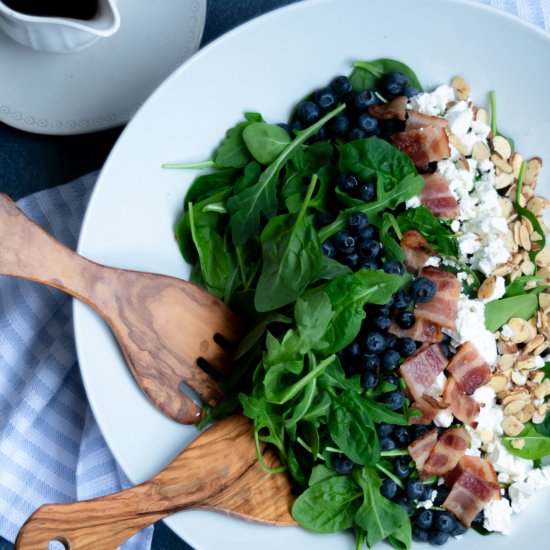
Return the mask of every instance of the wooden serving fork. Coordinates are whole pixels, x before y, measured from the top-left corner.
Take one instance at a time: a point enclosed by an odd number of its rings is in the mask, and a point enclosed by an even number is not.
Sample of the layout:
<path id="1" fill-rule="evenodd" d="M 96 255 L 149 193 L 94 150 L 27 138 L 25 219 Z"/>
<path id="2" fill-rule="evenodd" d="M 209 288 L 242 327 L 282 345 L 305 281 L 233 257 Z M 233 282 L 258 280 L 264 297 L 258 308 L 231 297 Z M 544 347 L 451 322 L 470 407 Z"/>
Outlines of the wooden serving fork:
<path id="1" fill-rule="evenodd" d="M 230 347 L 238 344 L 242 336 L 242 326 L 237 316 L 218 298 L 188 282 L 168 276 L 107 267 L 86 259 L 61 244 L 23 214 L 11 199 L 0 193 L 0 274 L 18 277 L 50 285 L 66 292 L 88 304 L 106 320 L 118 340 L 133 375 L 147 396 L 163 413 L 181 423 L 194 425 L 200 418 L 203 410 L 179 387 L 183 382 L 210 405 L 215 405 L 223 395 L 220 386 L 201 366 L 206 363 L 223 376 L 227 373 L 231 359 Z"/>
<path id="2" fill-rule="evenodd" d="M 170 514 L 186 509 L 200 508 L 220 511 L 239 518 L 266 524 L 284 526 L 297 524 L 289 514 L 294 500 L 288 479 L 283 473 L 271 474 L 262 470 L 257 457 L 251 422 L 242 416 L 231 416 L 204 432 L 167 467 L 147 482 L 124 491 L 92 500 L 63 504 L 48 504 L 41 507 L 30 516 L 19 532 L 15 545 L 16 550 L 46 550 L 51 540 L 60 541 L 67 550 L 113 550 L 138 531 Z M 280 464 L 274 447 L 263 448 L 263 461 L 272 469 Z"/>

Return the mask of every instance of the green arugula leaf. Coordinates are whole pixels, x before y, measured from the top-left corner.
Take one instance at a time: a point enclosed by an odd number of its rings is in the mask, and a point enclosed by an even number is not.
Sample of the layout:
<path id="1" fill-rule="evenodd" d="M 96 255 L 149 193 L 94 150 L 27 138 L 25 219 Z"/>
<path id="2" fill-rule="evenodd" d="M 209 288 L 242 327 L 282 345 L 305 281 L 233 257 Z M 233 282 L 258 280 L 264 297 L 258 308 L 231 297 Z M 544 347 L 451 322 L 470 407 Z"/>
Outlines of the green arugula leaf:
<path id="1" fill-rule="evenodd" d="M 485 324 L 487 329 L 493 333 L 512 318 L 517 317 L 527 320 L 531 318 L 538 308 L 538 297 L 534 294 L 526 294 L 490 301 L 485 306 Z"/>
<path id="2" fill-rule="evenodd" d="M 283 167 L 308 138 L 317 133 L 323 125 L 337 115 L 345 108 L 344 103 L 325 115 L 318 121 L 305 130 L 299 133 L 282 151 L 279 155 L 264 171 L 260 176 L 257 183 L 232 196 L 228 201 L 227 206 L 231 216 L 230 221 L 235 246 L 243 245 L 249 239 L 259 234 L 261 213 L 271 220 L 277 210 L 277 186 L 279 174 Z"/>
<path id="3" fill-rule="evenodd" d="M 408 421 L 405 416 L 388 409 L 386 405 L 377 402 L 366 395 L 362 397 L 364 407 L 367 411 L 372 421 L 376 423 L 386 423 L 394 425 L 404 426 L 408 426 Z M 390 391 L 394 390 L 395 386 L 392 387 Z"/>
<path id="4" fill-rule="evenodd" d="M 545 291 L 549 287 L 546 285 L 542 285 L 526 290 L 525 287 L 526 283 L 533 282 L 533 281 L 539 283 L 543 281 L 543 279 L 539 277 L 533 276 L 524 276 L 517 278 L 506 286 L 505 293 L 503 297 L 507 298 L 527 294 L 538 294 Z"/>
<path id="5" fill-rule="evenodd" d="M 516 456 L 531 460 L 538 460 L 550 455 L 550 437 L 539 432 L 535 428 L 533 424 L 527 423 L 525 428 L 519 435 L 514 437 L 506 436 L 502 438 L 503 444 L 508 451 Z M 511 445 L 511 442 L 520 439 L 524 442 L 524 446 L 519 450 Z"/>
<path id="6" fill-rule="evenodd" d="M 304 491 L 295 501 L 292 508 L 292 515 L 297 522 L 310 531 L 324 534 L 337 532 L 349 528 L 353 525 L 354 519 L 362 493 L 354 480 L 349 476 L 333 476 L 321 480 Z"/>
<path id="7" fill-rule="evenodd" d="M 358 61 L 353 63 L 354 69 L 350 77 L 353 89 L 356 91 L 379 88 L 383 77 L 389 73 L 397 71 L 404 73 L 407 77 L 409 86 L 417 88 L 419 91 L 423 91 L 422 85 L 413 70 L 407 65 L 397 60 L 385 58 L 382 58 L 370 61 Z"/>

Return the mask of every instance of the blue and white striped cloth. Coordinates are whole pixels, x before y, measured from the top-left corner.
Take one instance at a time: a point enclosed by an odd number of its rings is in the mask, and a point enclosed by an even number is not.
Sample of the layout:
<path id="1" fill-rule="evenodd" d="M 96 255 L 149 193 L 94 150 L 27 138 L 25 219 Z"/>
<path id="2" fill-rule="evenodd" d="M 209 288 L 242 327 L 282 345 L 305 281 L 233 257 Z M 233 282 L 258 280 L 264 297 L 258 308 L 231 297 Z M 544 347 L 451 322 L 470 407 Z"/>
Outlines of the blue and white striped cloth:
<path id="1" fill-rule="evenodd" d="M 71 299 L 65 294 L 49 287 L 17 279 L 1 277 L 0 284 L 0 535 L 13 542 L 20 527 L 31 513 L 43 503 L 83 500 L 118 491 L 131 485 L 108 449 L 89 408 L 78 369 L 72 329 Z M 32 195 L 20 201 L 19 206 L 33 219 L 67 246 L 75 249 L 84 212 L 97 174 L 89 174 L 69 184 Z M 152 527 L 130 539 L 124 549 L 149 549 L 152 537 Z"/>
<path id="2" fill-rule="evenodd" d="M 65 294 L 37 284 L 13 279 L 0 278 L 0 536 L 14 542 L 20 525 L 42 503 L 81 500 L 117 491 L 129 485 L 104 442 L 86 400 L 77 364 L 72 332 L 71 301 Z M 41 192 L 20 201 L 20 207 L 47 230 L 70 247 L 75 247 L 83 215 L 96 175 L 91 174 L 64 186 Z M 517 15 L 545 29 L 550 30 L 550 0 L 476 0 Z M 147 549 L 150 545 L 153 530 L 148 529 L 125 544 L 125 548 Z"/>

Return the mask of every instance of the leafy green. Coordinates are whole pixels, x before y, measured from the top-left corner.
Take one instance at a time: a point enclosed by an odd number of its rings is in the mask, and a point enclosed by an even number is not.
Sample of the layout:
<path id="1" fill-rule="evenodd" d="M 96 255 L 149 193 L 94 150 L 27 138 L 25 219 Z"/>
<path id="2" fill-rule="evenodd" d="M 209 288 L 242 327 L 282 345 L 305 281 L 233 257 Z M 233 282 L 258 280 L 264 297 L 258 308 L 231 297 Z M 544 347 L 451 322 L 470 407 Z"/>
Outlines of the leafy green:
<path id="1" fill-rule="evenodd" d="M 519 457 L 531 460 L 538 460 L 550 455 L 550 437 L 536 430 L 533 424 L 527 422 L 525 429 L 519 435 L 514 437 L 508 436 L 504 436 L 502 440 L 504 445 L 509 452 Z M 524 442 L 524 446 L 520 449 L 513 447 L 511 443 L 519 438 Z"/>
<path id="2" fill-rule="evenodd" d="M 545 291 L 549 287 L 546 285 L 538 285 L 534 287 L 527 290 L 525 288 L 525 284 L 533 282 L 539 283 L 543 281 L 543 279 L 535 276 L 523 276 L 517 278 L 506 286 L 504 298 L 507 298 L 527 294 L 538 294 Z"/>
<path id="3" fill-rule="evenodd" d="M 287 131 L 279 126 L 270 124 L 263 122 L 256 122 L 246 126 L 243 131 L 242 136 L 245 144 L 252 156 L 259 162 L 265 165 L 269 164 L 276 159 L 289 144 L 291 142 L 291 138 Z"/>
<path id="4" fill-rule="evenodd" d="M 491 130 L 494 136 L 501 136 L 505 138 L 510 144 L 513 152 L 515 146 L 514 142 L 512 138 L 501 134 L 497 128 L 497 114 L 496 99 L 496 95 L 494 91 L 491 91 L 489 95 L 490 95 L 491 114 Z"/>
<path id="5" fill-rule="evenodd" d="M 517 317 L 527 320 L 531 318 L 538 308 L 538 299 L 536 294 L 524 294 L 508 298 L 504 298 L 488 302 L 485 306 L 485 325 L 489 331 L 494 332 L 511 319 Z"/>
<path id="6" fill-rule="evenodd" d="M 350 77 L 353 89 L 356 91 L 379 88 L 383 77 L 387 74 L 392 72 L 399 71 L 403 73 L 407 76 L 409 85 L 416 88 L 420 91 L 423 91 L 422 85 L 413 70 L 405 64 L 393 59 L 382 58 L 370 61 L 358 61 L 353 63 L 354 69 Z"/>

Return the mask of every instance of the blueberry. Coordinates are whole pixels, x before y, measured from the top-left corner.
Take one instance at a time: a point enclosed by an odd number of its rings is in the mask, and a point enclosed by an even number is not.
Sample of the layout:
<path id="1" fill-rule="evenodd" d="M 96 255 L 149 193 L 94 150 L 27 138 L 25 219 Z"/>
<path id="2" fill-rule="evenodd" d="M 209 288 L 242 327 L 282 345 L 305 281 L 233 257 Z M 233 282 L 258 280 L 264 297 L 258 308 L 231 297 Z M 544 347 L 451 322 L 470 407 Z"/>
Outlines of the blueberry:
<path id="1" fill-rule="evenodd" d="M 380 315 L 380 316 L 375 317 L 372 322 L 373 326 L 378 329 L 383 331 L 388 329 L 391 325 L 391 319 L 387 316 Z M 398 353 L 398 357 L 399 359 L 399 355 Z"/>
<path id="2" fill-rule="evenodd" d="M 378 308 L 378 312 L 379 314 L 384 316 L 389 317 L 391 312 L 391 307 L 389 304 L 385 304 L 387 305 L 381 306 Z"/>
<path id="3" fill-rule="evenodd" d="M 336 254 L 336 250 L 335 250 L 334 246 L 330 240 L 327 240 L 322 243 L 322 249 L 323 255 L 329 258 L 333 258 Z"/>
<path id="4" fill-rule="evenodd" d="M 381 423 L 376 425 L 376 429 L 377 433 L 380 438 L 386 437 L 392 434 L 395 428 L 393 425 L 386 423 Z"/>
<path id="5" fill-rule="evenodd" d="M 406 447 L 409 443 L 409 435 L 406 426 L 395 426 L 393 436 L 395 440 L 399 447 Z"/>
<path id="6" fill-rule="evenodd" d="M 435 545 L 443 545 L 448 541 L 449 535 L 448 533 L 445 533 L 438 531 L 433 530 L 429 532 L 429 540 L 430 544 Z"/>
<path id="7" fill-rule="evenodd" d="M 417 542 L 428 542 L 429 538 L 429 532 L 426 530 L 417 525 L 413 525 L 412 530 L 412 539 Z"/>
<path id="8" fill-rule="evenodd" d="M 421 93 L 419 89 L 413 86 L 408 86 L 408 85 L 404 87 L 403 93 L 409 98 L 410 98 L 417 95 Z"/>
<path id="9" fill-rule="evenodd" d="M 316 121 L 319 117 L 320 111 L 318 106 L 314 102 L 310 101 L 305 101 L 300 103 L 297 110 L 297 116 L 300 121 L 307 125 L 311 124 Z"/>
<path id="10" fill-rule="evenodd" d="M 386 93 L 391 97 L 396 96 L 402 94 L 408 80 L 405 74 L 399 71 L 395 71 L 387 74 L 383 79 L 383 88 Z"/>
<path id="11" fill-rule="evenodd" d="M 357 235 L 357 239 L 362 242 L 362 241 L 369 240 L 377 238 L 378 234 L 376 227 L 374 225 L 368 224 L 370 225 L 367 225 L 359 231 Z"/>
<path id="12" fill-rule="evenodd" d="M 355 359 L 359 358 L 361 354 L 361 348 L 360 344 L 356 341 L 353 341 L 346 349 L 347 355 L 352 358 Z"/>
<path id="13" fill-rule="evenodd" d="M 360 128 L 354 127 L 347 133 L 346 138 L 347 141 L 354 141 L 358 140 L 363 139 L 366 137 L 366 133 L 362 130 Z"/>
<path id="14" fill-rule="evenodd" d="M 397 342 L 397 348 L 403 357 L 409 357 L 413 355 L 416 351 L 416 343 L 413 339 L 408 337 L 403 337 L 405 338 L 400 338 Z"/>
<path id="15" fill-rule="evenodd" d="M 394 309 L 406 309 L 412 304 L 412 300 L 409 294 L 404 290 L 399 290 L 394 293 L 393 298 L 394 298 L 393 305 Z"/>
<path id="16" fill-rule="evenodd" d="M 365 260 L 362 264 L 362 268 L 369 270 L 375 270 L 379 269 L 379 265 L 377 261 L 375 260 Z"/>
<path id="17" fill-rule="evenodd" d="M 424 492 L 420 500 L 424 500 L 422 501 L 428 500 L 432 501 L 432 494 L 434 490 L 432 485 L 425 485 L 424 488 Z"/>
<path id="18" fill-rule="evenodd" d="M 431 301 L 435 296 L 436 292 L 436 288 L 434 283 L 430 279 L 423 277 L 419 277 L 411 284 L 410 291 L 412 298 L 417 302 L 421 303 L 425 303 Z"/>
<path id="19" fill-rule="evenodd" d="M 412 514 L 413 509 L 413 505 L 411 501 L 403 494 L 399 495 L 393 499 L 395 503 L 399 505 L 404 508 L 408 515 Z"/>
<path id="20" fill-rule="evenodd" d="M 381 495 L 388 499 L 392 500 L 396 496 L 398 488 L 396 482 L 386 477 L 382 483 L 380 490 Z"/>
<path id="21" fill-rule="evenodd" d="M 365 110 L 371 105 L 378 104 L 378 99 L 376 95 L 374 90 L 364 90 L 357 93 L 354 98 L 354 104 L 357 109 L 361 110 Z"/>
<path id="22" fill-rule="evenodd" d="M 418 500 L 422 497 L 424 490 L 424 485 L 420 479 L 416 478 L 408 478 L 405 483 L 405 494 L 409 500 Z"/>
<path id="23" fill-rule="evenodd" d="M 358 232 L 366 228 L 369 224 L 368 217 L 365 213 L 358 211 L 359 212 L 354 212 L 349 215 L 347 219 L 347 224 L 349 229 L 354 230 Z"/>
<path id="24" fill-rule="evenodd" d="M 454 537 L 462 535 L 468 531 L 468 528 L 461 523 L 460 521 L 456 521 L 456 524 L 452 531 L 451 530 L 449 534 Z"/>
<path id="25" fill-rule="evenodd" d="M 397 337 L 393 334 L 387 334 L 386 337 L 386 349 L 395 349 L 396 347 L 397 341 Z"/>
<path id="26" fill-rule="evenodd" d="M 305 127 L 301 120 L 297 119 L 293 119 L 291 123 L 291 130 L 300 131 L 302 131 Z"/>
<path id="27" fill-rule="evenodd" d="M 412 442 L 426 434 L 431 430 L 426 426 L 424 425 L 413 425 L 408 428 L 410 440 Z"/>
<path id="28" fill-rule="evenodd" d="M 386 262 L 383 266 L 384 272 L 390 274 L 394 274 L 402 276 L 405 270 L 403 265 L 400 261 L 393 259 L 395 260 L 390 260 Z"/>
<path id="29" fill-rule="evenodd" d="M 364 259 L 368 260 L 375 259 L 381 251 L 381 247 L 380 242 L 373 239 L 366 239 L 368 240 L 361 241 L 359 245 L 359 253 Z"/>
<path id="30" fill-rule="evenodd" d="M 361 374 L 360 378 L 360 382 L 361 386 L 365 389 L 370 389 L 374 388 L 378 385 L 379 379 L 377 372 L 374 370 L 364 370 Z"/>
<path id="31" fill-rule="evenodd" d="M 390 451 L 395 449 L 396 448 L 396 444 L 394 440 L 390 437 L 384 437 L 379 440 L 380 449 L 383 451 Z"/>
<path id="32" fill-rule="evenodd" d="M 314 99 L 315 102 L 321 109 L 326 110 L 333 108 L 336 104 L 337 100 L 336 94 L 329 88 L 323 88 L 314 93 Z"/>
<path id="33" fill-rule="evenodd" d="M 358 198 L 365 202 L 370 202 L 374 200 L 376 194 L 374 184 L 372 183 L 365 183 L 360 186 L 358 190 Z"/>
<path id="34" fill-rule="evenodd" d="M 367 351 L 371 353 L 376 354 L 380 353 L 385 350 L 386 343 L 386 339 L 384 335 L 376 331 L 372 331 L 366 334 L 365 341 L 365 346 Z"/>
<path id="35" fill-rule="evenodd" d="M 382 354 L 381 364 L 384 369 L 390 370 L 394 370 L 399 366 L 400 355 L 398 351 L 393 349 L 384 351 L 383 356 Z"/>
<path id="36" fill-rule="evenodd" d="M 366 113 L 362 113 L 358 118 L 357 123 L 360 130 L 364 131 L 367 135 L 371 135 L 377 129 L 378 125 L 378 120 L 374 117 Z"/>
<path id="37" fill-rule="evenodd" d="M 440 347 L 445 356 L 449 359 L 453 356 L 453 353 L 447 343 L 439 343 Z"/>
<path id="38" fill-rule="evenodd" d="M 402 479 L 409 477 L 410 470 L 409 465 L 410 458 L 407 456 L 398 456 L 393 464 L 393 473 L 398 477 Z"/>
<path id="39" fill-rule="evenodd" d="M 323 227 L 327 225 L 328 225 L 334 221 L 335 217 L 331 214 L 320 212 L 316 214 L 315 219 L 315 223 L 317 228 Z"/>
<path id="40" fill-rule="evenodd" d="M 337 184 L 340 190 L 348 194 L 354 194 L 357 190 L 359 186 L 358 180 L 356 176 L 352 174 L 346 173 L 347 174 L 342 174 L 338 177 Z"/>
<path id="41" fill-rule="evenodd" d="M 346 135 L 349 132 L 350 122 L 348 117 L 344 115 L 339 115 L 332 120 L 330 124 L 330 130 L 333 135 L 338 137 Z"/>
<path id="42" fill-rule="evenodd" d="M 438 486 L 436 490 L 437 492 L 436 496 L 433 502 L 435 506 L 441 506 L 448 496 L 450 492 L 450 491 L 447 487 L 443 486 Z"/>
<path id="43" fill-rule="evenodd" d="M 348 253 L 354 251 L 356 239 L 350 232 L 346 230 L 342 230 L 335 234 L 334 239 L 334 244 L 336 249 L 343 253 Z"/>
<path id="44" fill-rule="evenodd" d="M 348 474 L 353 470 L 354 464 L 352 460 L 342 454 L 341 456 L 336 456 L 333 461 L 333 465 L 336 472 L 343 475 Z"/>
<path id="45" fill-rule="evenodd" d="M 379 366 L 380 362 L 378 356 L 373 354 L 363 354 L 361 357 L 361 367 L 366 370 L 376 370 Z"/>
<path id="46" fill-rule="evenodd" d="M 352 93 L 352 85 L 347 76 L 336 76 L 330 83 L 330 87 L 337 97 L 341 98 L 345 98 Z"/>
<path id="47" fill-rule="evenodd" d="M 356 270 L 360 265 L 361 260 L 358 254 L 354 252 L 352 252 L 345 254 L 342 258 L 342 263 L 347 266 L 353 270 Z"/>
<path id="48" fill-rule="evenodd" d="M 398 390 L 394 390 L 383 394 L 380 398 L 382 403 L 387 405 L 388 409 L 392 410 L 396 410 L 402 407 L 405 401 L 405 397 L 402 391 Z"/>
<path id="49" fill-rule="evenodd" d="M 431 529 L 433 522 L 433 511 L 426 509 L 419 509 L 416 516 L 415 520 L 417 526 L 423 529 Z"/>
<path id="50" fill-rule="evenodd" d="M 396 313 L 395 320 L 399 327 L 405 329 L 409 329 L 414 325 L 416 320 L 413 313 L 405 310 L 406 311 L 399 311 Z"/>

